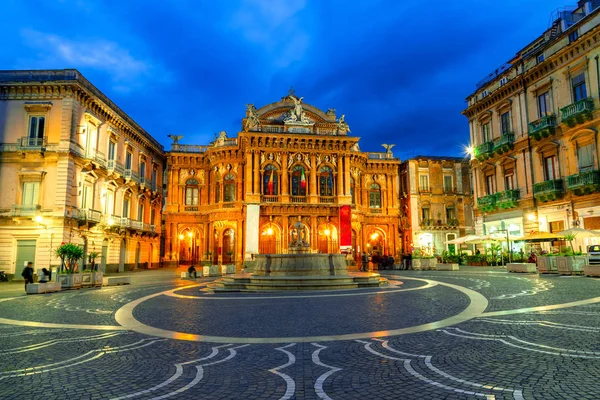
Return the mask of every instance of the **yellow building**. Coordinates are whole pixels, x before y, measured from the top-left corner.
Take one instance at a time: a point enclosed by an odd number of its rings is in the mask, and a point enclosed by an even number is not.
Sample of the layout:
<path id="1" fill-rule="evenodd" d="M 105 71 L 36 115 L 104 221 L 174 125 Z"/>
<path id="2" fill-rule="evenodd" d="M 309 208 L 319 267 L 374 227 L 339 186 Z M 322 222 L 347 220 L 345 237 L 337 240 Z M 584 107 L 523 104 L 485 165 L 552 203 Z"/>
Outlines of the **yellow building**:
<path id="1" fill-rule="evenodd" d="M 462 113 L 468 117 L 473 150 L 472 165 L 476 203 L 476 223 L 478 234 L 506 230 L 516 236 L 533 230 L 558 231 L 575 226 L 593 229 L 600 229 L 600 167 L 598 157 L 598 131 L 600 127 L 599 103 L 600 43 L 600 9 L 597 2 L 580 1 L 577 6 L 554 14 L 550 28 L 539 37 L 520 51 L 506 64 L 477 84 L 477 91 L 467 98 L 468 108 Z"/>
<path id="2" fill-rule="evenodd" d="M 168 192 L 164 214 L 165 226 L 165 257 L 170 262 L 192 262 L 235 263 L 239 266 L 254 254 L 287 252 L 292 225 L 299 220 L 307 228 L 312 252 L 328 253 L 351 252 L 354 257 L 360 252 L 397 255 L 400 251 L 398 232 L 398 174 L 399 160 L 394 158 L 389 144 L 385 153 L 371 153 L 359 151 L 359 137 L 348 136 L 349 128 L 343 115 L 336 119 L 335 110 L 324 111 L 305 103 L 291 92 L 279 101 L 257 109 L 252 105 L 247 105 L 246 115 L 242 120 L 242 129 L 235 138 L 229 138 L 223 131 L 212 144 L 201 146 L 179 144 L 180 137 L 172 136 L 174 142 L 167 156 L 168 176 Z"/>
<path id="3" fill-rule="evenodd" d="M 417 156 L 403 162 L 400 167 L 400 181 L 401 223 L 400 227 L 403 235 L 403 249 L 420 249 L 430 254 L 440 254 L 445 250 L 457 253 L 459 249 L 454 245 L 446 242 L 474 232 L 473 217 L 473 202 L 469 162 L 466 158 L 430 156 Z"/>
<path id="4" fill-rule="evenodd" d="M 34 261 L 36 269 L 60 264 L 52 251 L 63 242 L 82 244 L 86 255 L 78 267 L 84 269 L 90 253 L 99 253 L 96 263 L 105 271 L 113 271 L 158 265 L 160 258 L 160 213 L 162 205 L 162 178 L 165 159 L 162 146 L 87 80 L 77 70 L 47 70 L 43 71 L 0 71 L 0 210 L 0 269 L 19 278 L 25 262 Z"/>

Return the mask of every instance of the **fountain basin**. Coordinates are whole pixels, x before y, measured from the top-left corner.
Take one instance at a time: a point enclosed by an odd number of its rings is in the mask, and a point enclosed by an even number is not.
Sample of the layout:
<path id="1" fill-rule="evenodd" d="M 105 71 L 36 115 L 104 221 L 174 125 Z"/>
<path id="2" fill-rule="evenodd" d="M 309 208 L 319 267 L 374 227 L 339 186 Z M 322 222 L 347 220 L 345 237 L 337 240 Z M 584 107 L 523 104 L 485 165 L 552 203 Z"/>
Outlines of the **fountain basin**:
<path id="1" fill-rule="evenodd" d="M 344 254 L 259 254 L 255 256 L 256 264 L 254 270 L 254 276 L 270 276 L 274 277 L 285 276 L 348 276 L 348 271 Z"/>

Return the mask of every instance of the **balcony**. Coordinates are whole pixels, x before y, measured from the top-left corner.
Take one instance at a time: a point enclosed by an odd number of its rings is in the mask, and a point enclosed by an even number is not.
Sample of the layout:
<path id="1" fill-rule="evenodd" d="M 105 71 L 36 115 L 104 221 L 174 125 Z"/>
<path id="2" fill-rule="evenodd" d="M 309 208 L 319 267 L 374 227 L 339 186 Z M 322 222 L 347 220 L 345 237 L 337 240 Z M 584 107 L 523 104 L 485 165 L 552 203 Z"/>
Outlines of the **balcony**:
<path id="1" fill-rule="evenodd" d="M 600 170 L 593 170 L 591 171 L 581 172 L 581 173 L 572 175 L 567 178 L 567 189 L 574 194 L 579 196 L 582 195 L 589 194 L 596 191 L 600 188 Z"/>
<path id="2" fill-rule="evenodd" d="M 198 206 L 184 206 L 184 211 L 189 212 L 198 212 L 199 209 Z"/>
<path id="3" fill-rule="evenodd" d="M 419 186 L 419 193 L 431 193 L 431 187 L 427 186 Z"/>
<path id="4" fill-rule="evenodd" d="M 558 179 L 554 180 L 549 180 L 542 182 L 534 184 L 533 187 L 534 196 L 537 200 L 542 202 L 553 201 L 558 199 L 562 197 L 564 192 L 563 183 L 563 179 Z"/>
<path id="5" fill-rule="evenodd" d="M 458 189 L 455 187 L 444 187 L 443 190 L 445 194 L 456 194 L 458 193 Z"/>
<path id="6" fill-rule="evenodd" d="M 95 224 L 100 223 L 102 219 L 102 214 L 100 211 L 91 209 L 87 209 L 86 212 L 86 218 L 88 222 L 88 223 Z"/>
<path id="7" fill-rule="evenodd" d="M 446 230 L 455 229 L 458 227 L 459 223 L 458 219 L 448 218 L 447 217 L 446 222 L 440 219 L 434 220 L 436 219 L 421 219 L 421 229 L 438 230 Z"/>
<path id="8" fill-rule="evenodd" d="M 278 195 L 264 195 L 262 196 L 261 197 L 261 202 L 264 203 L 277 203 L 280 201 Z"/>
<path id="9" fill-rule="evenodd" d="M 592 113 L 594 109 L 594 102 L 592 98 L 587 98 L 569 105 L 561 109 L 562 121 L 570 127 L 573 127 L 586 121 L 587 120 L 591 120 L 593 116 Z"/>
<path id="10" fill-rule="evenodd" d="M 116 225 L 122 228 L 128 228 L 131 226 L 130 223 L 131 222 L 129 218 L 125 217 L 117 217 L 117 218 L 115 221 L 115 225 Z"/>
<path id="11" fill-rule="evenodd" d="M 382 210 L 381 208 L 377 208 L 371 207 L 369 212 L 372 214 L 382 214 Z"/>
<path id="12" fill-rule="evenodd" d="M 306 203 L 307 201 L 307 196 L 290 196 L 290 202 L 293 203 Z"/>
<path id="13" fill-rule="evenodd" d="M 320 204 L 334 204 L 335 202 L 335 197 L 333 196 L 320 196 L 319 201 Z"/>
<path id="14" fill-rule="evenodd" d="M 480 161 L 483 161 L 492 157 L 493 155 L 494 143 L 491 141 L 482 144 L 478 146 L 476 146 L 473 153 L 476 159 Z"/>
<path id="15" fill-rule="evenodd" d="M 504 133 L 501 137 L 494 139 L 493 152 L 497 154 L 502 154 L 512 150 L 514 145 L 515 137 L 514 133 L 508 132 L 509 133 Z"/>
<path id="16" fill-rule="evenodd" d="M 499 192 L 495 194 L 495 205 L 500 208 L 503 209 L 513 208 L 516 207 L 520 196 L 520 190 L 506 190 L 508 191 Z"/>
<path id="17" fill-rule="evenodd" d="M 104 153 L 101 152 L 96 150 L 94 155 L 92 159 L 95 163 L 102 167 L 106 167 L 106 161 Z"/>
<path id="18" fill-rule="evenodd" d="M 144 223 L 141 221 L 134 220 L 130 220 L 129 222 L 129 226 L 130 228 L 135 230 L 142 231 L 144 227 Z"/>
<path id="19" fill-rule="evenodd" d="M 140 182 L 139 174 L 138 173 L 133 171 L 130 169 L 125 169 L 124 174 L 124 178 L 129 181 L 138 182 Z"/>
<path id="20" fill-rule="evenodd" d="M 19 146 L 20 150 L 39 150 L 44 149 L 47 145 L 47 137 L 45 136 L 42 138 L 32 138 L 27 136 L 25 137 L 21 137 L 19 142 Z"/>
<path id="21" fill-rule="evenodd" d="M 494 194 L 490 194 L 482 197 L 479 197 L 477 200 L 478 208 L 483 211 L 486 212 L 494 211 L 497 208 L 496 203 L 496 197 Z"/>
<path id="22" fill-rule="evenodd" d="M 556 125 L 556 115 L 552 114 L 541 118 L 528 124 L 529 136 L 535 140 L 540 140 L 544 138 L 554 134 Z"/>
<path id="23" fill-rule="evenodd" d="M 11 213 L 13 217 L 32 217 L 36 216 L 41 209 L 41 205 L 31 205 L 13 204 L 12 206 Z"/>

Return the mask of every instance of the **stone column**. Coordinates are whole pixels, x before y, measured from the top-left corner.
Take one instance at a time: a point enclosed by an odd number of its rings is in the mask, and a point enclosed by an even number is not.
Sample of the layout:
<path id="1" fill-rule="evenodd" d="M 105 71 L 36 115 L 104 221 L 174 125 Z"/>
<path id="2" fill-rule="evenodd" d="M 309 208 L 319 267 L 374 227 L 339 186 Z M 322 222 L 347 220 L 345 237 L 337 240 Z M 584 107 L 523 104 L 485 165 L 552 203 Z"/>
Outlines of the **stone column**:
<path id="1" fill-rule="evenodd" d="M 287 253 L 287 251 L 289 244 L 289 219 L 288 215 L 283 215 L 282 218 L 282 230 L 281 247 L 280 251 L 283 253 Z"/>
<path id="2" fill-rule="evenodd" d="M 343 157 L 343 171 L 345 184 L 344 187 L 344 195 L 350 197 L 350 176 L 349 159 L 350 158 L 345 155 Z"/>
<path id="3" fill-rule="evenodd" d="M 244 256 L 243 249 L 243 239 L 242 241 L 243 233 L 243 219 L 237 219 L 237 225 L 235 233 L 235 260 L 236 270 L 241 268 L 243 265 L 243 260 Z"/>
<path id="4" fill-rule="evenodd" d="M 246 196 L 252 193 L 252 154 L 250 150 L 248 150 L 246 154 L 245 175 L 244 185 L 245 187 L 244 191 L 246 195 Z"/>
<path id="5" fill-rule="evenodd" d="M 319 195 L 317 191 L 317 169 L 315 155 L 311 153 L 310 157 L 311 167 L 309 179 L 310 185 L 310 198 L 309 203 L 318 203 L 318 197 Z"/>
<path id="6" fill-rule="evenodd" d="M 253 193 L 256 194 L 260 195 L 260 151 L 256 150 L 254 154 L 254 167 L 253 165 L 254 178 Z"/>
<path id="7" fill-rule="evenodd" d="M 285 203 L 289 203 L 289 181 L 288 158 L 288 154 L 286 151 L 283 155 L 282 159 L 281 182 L 281 196 L 282 194 L 281 202 Z"/>
<path id="8" fill-rule="evenodd" d="M 337 194 L 336 192 L 337 197 L 344 196 L 344 179 L 343 168 L 342 159 L 338 160 L 338 167 L 336 172 L 337 186 Z"/>
<path id="9" fill-rule="evenodd" d="M 318 235 L 317 218 L 316 216 L 312 215 L 310 218 L 311 230 L 310 228 L 311 233 L 310 242 L 311 251 L 313 252 L 318 249 L 317 248 Z"/>

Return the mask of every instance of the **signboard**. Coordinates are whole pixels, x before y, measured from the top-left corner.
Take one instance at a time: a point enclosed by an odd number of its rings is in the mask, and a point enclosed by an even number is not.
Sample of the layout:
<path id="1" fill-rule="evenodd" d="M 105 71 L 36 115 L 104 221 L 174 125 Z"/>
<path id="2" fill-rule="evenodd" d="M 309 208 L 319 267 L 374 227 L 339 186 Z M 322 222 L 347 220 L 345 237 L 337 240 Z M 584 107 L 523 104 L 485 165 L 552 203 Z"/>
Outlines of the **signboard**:
<path id="1" fill-rule="evenodd" d="M 352 243 L 351 217 L 351 205 L 344 205 L 339 208 L 340 226 L 340 240 L 339 244 L 341 253 L 346 253 L 351 251 Z"/>

